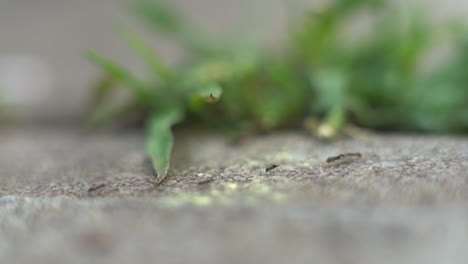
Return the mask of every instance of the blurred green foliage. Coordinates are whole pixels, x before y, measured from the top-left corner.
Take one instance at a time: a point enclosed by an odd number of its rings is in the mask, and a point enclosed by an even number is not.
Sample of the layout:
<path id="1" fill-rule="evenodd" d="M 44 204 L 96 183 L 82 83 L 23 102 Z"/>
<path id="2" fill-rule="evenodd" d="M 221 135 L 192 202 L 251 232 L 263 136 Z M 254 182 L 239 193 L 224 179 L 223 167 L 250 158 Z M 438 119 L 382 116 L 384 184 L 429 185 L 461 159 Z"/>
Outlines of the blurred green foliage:
<path id="1" fill-rule="evenodd" d="M 89 57 L 108 74 L 96 88 L 92 118 L 94 124 L 137 111 L 144 113 L 148 121 L 148 153 L 152 156 L 159 182 L 163 180 L 167 171 L 172 143 L 171 126 L 181 122 L 205 125 L 232 135 L 300 126 L 306 123 L 317 135 L 330 138 L 340 134 L 349 123 L 368 128 L 393 130 L 467 133 L 468 128 L 468 35 L 460 24 L 435 27 L 421 8 L 393 5 L 383 0 L 332 0 L 318 10 L 312 9 L 292 22 L 284 49 L 280 52 L 222 41 L 211 41 L 210 37 L 182 17 L 163 1 L 139 0 L 130 2 L 131 9 L 156 30 L 183 43 L 190 55 L 180 67 L 171 68 L 139 37 L 127 28 L 120 30 L 123 37 L 152 72 L 150 80 L 142 80 L 114 62 L 90 51 Z M 450 39 L 452 55 L 428 69 L 424 69 L 424 59 L 434 51 L 441 39 Z M 114 109 L 110 97 L 120 84 L 128 88 L 133 95 L 129 102 Z M 363 36 L 349 36 L 349 25 L 358 17 L 368 17 L 370 27 Z"/>
<path id="2" fill-rule="evenodd" d="M 6 122 L 8 117 L 7 110 L 7 106 L 6 101 L 0 94 L 0 125 Z"/>

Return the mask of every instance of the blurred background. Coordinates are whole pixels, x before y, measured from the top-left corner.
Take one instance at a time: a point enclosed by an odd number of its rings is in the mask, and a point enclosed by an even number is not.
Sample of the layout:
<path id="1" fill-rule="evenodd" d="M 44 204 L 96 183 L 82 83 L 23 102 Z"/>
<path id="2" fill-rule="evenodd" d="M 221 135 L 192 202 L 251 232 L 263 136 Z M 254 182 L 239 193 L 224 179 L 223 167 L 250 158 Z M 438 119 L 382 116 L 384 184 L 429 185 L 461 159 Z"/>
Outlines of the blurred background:
<path id="1" fill-rule="evenodd" d="M 82 117 L 90 90 L 100 71 L 82 55 L 85 50 L 92 49 L 136 69 L 142 65 L 116 32 L 115 25 L 121 23 L 138 25 L 125 8 L 124 1 L 106 0 L 0 0 L 0 97 L 13 107 L 16 118 L 24 122 L 73 122 Z M 285 34 L 288 17 L 295 14 L 290 10 L 290 0 L 172 0 L 171 2 L 185 14 L 209 31 L 221 37 L 237 34 L 246 35 L 265 42 L 270 46 L 278 45 Z M 450 0 L 444 1 L 426 0 L 421 2 L 431 10 L 435 22 L 456 16 L 463 17 L 468 13 L 468 0 Z M 152 40 L 162 55 L 171 62 L 176 62 L 180 57 L 180 49 L 173 43 L 164 39 L 159 39 L 153 33 Z M 320 1 L 306 0 L 299 0 L 316 4 Z"/>
<path id="2" fill-rule="evenodd" d="M 99 69 L 85 58 L 84 51 L 88 49 L 95 50 L 119 61 L 130 67 L 142 65 L 117 32 L 115 26 L 120 23 L 130 23 L 134 20 L 125 9 L 124 1 L 102 0 L 0 0 L 0 84 L 0 92 L 10 104 L 15 105 L 15 115 L 25 121 L 56 122 L 76 120 L 83 112 L 91 86 L 100 73 Z M 274 42 L 280 38 L 285 20 L 285 16 L 281 0 L 239 0 L 235 1 L 225 0 L 181 0 L 172 2 L 191 18 L 200 23 L 206 29 L 221 36 L 247 30 L 241 27 L 249 25 L 249 30 L 267 41 Z M 173 62 L 179 58 L 179 50 L 170 42 L 153 37 L 154 42 L 163 57 Z M 256 21 L 252 25 L 249 21 Z M 135 24 L 141 27 L 140 23 Z"/>

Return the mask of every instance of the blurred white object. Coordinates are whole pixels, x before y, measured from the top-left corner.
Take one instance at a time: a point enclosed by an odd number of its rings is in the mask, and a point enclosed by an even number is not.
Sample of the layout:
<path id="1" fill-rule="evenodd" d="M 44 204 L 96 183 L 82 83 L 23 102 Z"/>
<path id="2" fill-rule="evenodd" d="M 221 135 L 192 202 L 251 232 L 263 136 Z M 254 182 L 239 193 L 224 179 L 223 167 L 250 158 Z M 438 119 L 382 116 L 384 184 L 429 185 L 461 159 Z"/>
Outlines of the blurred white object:
<path id="1" fill-rule="evenodd" d="M 51 67 L 40 59 L 32 56 L 24 55 L 4 55 L 0 54 L 0 95 L 4 98 L 7 103 L 15 108 L 15 112 L 21 115 L 28 113 L 33 113 L 41 110 L 44 106 L 48 104 L 53 90 L 53 79 Z"/>

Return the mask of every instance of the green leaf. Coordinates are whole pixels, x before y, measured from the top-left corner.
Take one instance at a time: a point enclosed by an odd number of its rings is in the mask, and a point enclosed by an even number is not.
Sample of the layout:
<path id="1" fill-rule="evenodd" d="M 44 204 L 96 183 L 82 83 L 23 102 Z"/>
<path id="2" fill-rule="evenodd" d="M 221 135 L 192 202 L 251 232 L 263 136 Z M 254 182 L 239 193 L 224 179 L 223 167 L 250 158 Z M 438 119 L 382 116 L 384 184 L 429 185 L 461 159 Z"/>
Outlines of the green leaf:
<path id="1" fill-rule="evenodd" d="M 187 21 L 168 3 L 170 1 L 158 0 L 138 0 L 132 2 L 131 7 L 135 13 L 156 29 L 163 32 L 172 37 L 180 41 L 194 52 L 201 54 L 206 54 L 214 51 L 212 44 L 201 30 L 194 26 L 194 24 Z"/>
<path id="2" fill-rule="evenodd" d="M 144 18 L 154 26 L 161 30 L 168 32 L 175 32 L 179 31 L 182 23 L 182 19 L 173 8 L 163 1 L 160 0 L 156 1 L 143 0 L 133 1 L 133 2 L 131 7 L 141 16 Z"/>
<path id="3" fill-rule="evenodd" d="M 96 106 L 102 103 L 108 99 L 110 94 L 114 91 L 117 86 L 117 83 L 115 78 L 109 74 L 105 74 L 104 76 L 100 77 L 95 86 L 93 90 L 93 94 L 91 96 L 91 106 Z"/>
<path id="4" fill-rule="evenodd" d="M 344 108 L 340 105 L 335 105 L 330 111 L 325 118 L 324 122 L 318 127 L 317 134 L 319 137 L 327 139 L 333 138 L 341 131 L 345 124 L 346 120 L 346 113 Z"/>
<path id="5" fill-rule="evenodd" d="M 146 64 L 152 72 L 154 74 L 158 76 L 164 81 L 169 81 L 173 75 L 170 69 L 165 64 L 162 60 L 150 46 L 134 32 L 130 30 L 130 29 L 126 27 L 121 27 L 121 33 L 123 37 L 142 59 Z"/>
<path id="6" fill-rule="evenodd" d="M 112 61 L 105 58 L 89 50 L 87 53 L 88 58 L 92 60 L 93 62 L 99 66 L 110 75 L 124 84 L 133 92 L 136 97 L 142 99 L 147 100 L 152 96 L 152 92 L 148 89 L 146 85 L 132 74 L 127 71 L 122 67 Z"/>
<path id="7" fill-rule="evenodd" d="M 209 85 L 197 87 L 196 92 L 195 90 L 195 95 L 200 97 L 204 99 L 206 101 L 210 103 L 214 103 L 217 102 L 220 98 L 222 94 L 222 89 L 218 84 L 214 84 L 214 83 Z"/>
<path id="8" fill-rule="evenodd" d="M 148 128 L 147 151 L 152 160 L 153 166 L 157 175 L 156 184 L 160 184 L 165 178 L 169 168 L 170 162 L 170 157 L 173 145 L 173 137 L 171 127 L 182 120 L 183 115 L 180 109 L 174 109 L 172 110 L 155 114 L 151 117 L 148 124 Z"/>
<path id="9" fill-rule="evenodd" d="M 87 111 L 87 116 L 91 116 L 89 117 L 86 123 L 94 126 L 102 121 L 96 122 L 92 120 L 101 120 L 100 118 L 96 119 L 95 116 L 103 116 L 98 112 L 102 112 L 101 109 L 103 109 L 107 104 L 113 91 L 117 88 L 117 82 L 115 78 L 108 74 L 103 75 L 97 82 L 92 92 L 89 104 Z"/>
<path id="10" fill-rule="evenodd" d="M 313 107 L 318 111 L 328 111 L 333 107 L 337 105 L 343 105 L 345 101 L 346 97 L 346 92 L 348 84 L 348 77 L 346 74 L 346 72 L 340 69 L 317 69 L 311 76 L 311 80 L 317 93 L 317 98 L 316 105 Z"/>

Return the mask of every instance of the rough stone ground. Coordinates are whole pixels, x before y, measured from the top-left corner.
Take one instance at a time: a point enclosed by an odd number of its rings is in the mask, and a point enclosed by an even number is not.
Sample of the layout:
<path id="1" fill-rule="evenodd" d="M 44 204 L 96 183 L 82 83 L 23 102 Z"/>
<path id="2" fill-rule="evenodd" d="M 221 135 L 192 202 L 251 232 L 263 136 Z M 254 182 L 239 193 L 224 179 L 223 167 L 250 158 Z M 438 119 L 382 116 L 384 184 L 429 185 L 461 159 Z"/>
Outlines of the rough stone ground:
<path id="1" fill-rule="evenodd" d="M 221 136 L 199 132 L 184 132 L 177 135 L 173 167 L 166 182 L 157 187 L 147 181 L 153 177 L 151 166 L 144 154 L 144 142 L 140 132 L 91 133 L 65 128 L 18 128 L 0 131 L 0 263 L 144 263 L 148 261 L 159 263 L 464 263 L 468 260 L 468 211 L 465 202 L 468 198 L 468 138 L 413 135 L 388 135 L 374 134 L 328 143 L 318 141 L 301 132 L 284 132 L 247 139 L 240 145 L 232 145 Z M 361 152 L 363 158 L 337 165 L 325 163 L 327 157 L 348 152 Z M 266 173 L 265 168 L 273 164 L 280 166 Z"/>

